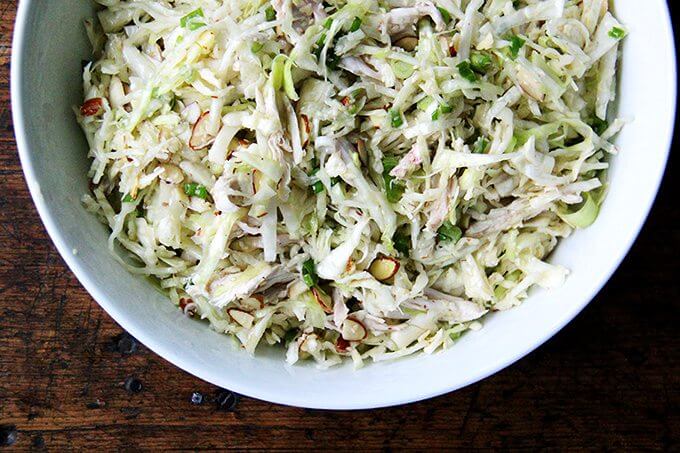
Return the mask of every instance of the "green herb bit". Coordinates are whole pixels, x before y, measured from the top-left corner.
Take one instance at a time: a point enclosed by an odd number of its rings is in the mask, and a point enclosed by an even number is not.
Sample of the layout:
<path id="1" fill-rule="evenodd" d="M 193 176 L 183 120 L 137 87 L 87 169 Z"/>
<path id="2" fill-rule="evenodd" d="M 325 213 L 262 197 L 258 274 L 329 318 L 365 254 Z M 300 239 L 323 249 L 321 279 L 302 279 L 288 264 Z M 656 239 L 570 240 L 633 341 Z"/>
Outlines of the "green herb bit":
<path id="1" fill-rule="evenodd" d="M 307 286 L 311 288 L 317 285 L 319 280 L 318 274 L 316 272 L 314 260 L 310 259 L 303 264 L 302 269 L 302 274 L 303 280 Z"/>
<path id="2" fill-rule="evenodd" d="M 355 17 L 352 22 L 349 28 L 350 33 L 351 32 L 355 32 L 359 30 L 362 24 L 362 19 L 358 17 Z"/>
<path id="3" fill-rule="evenodd" d="M 623 29 L 619 27 L 613 27 L 608 33 L 609 36 L 614 39 L 619 39 L 617 40 L 623 39 L 626 35 L 626 31 Z"/>
<path id="4" fill-rule="evenodd" d="M 401 114 L 402 113 L 397 110 L 393 109 L 389 112 L 392 127 L 397 128 L 401 127 L 404 123 L 404 122 L 403 118 Z"/>
<path id="5" fill-rule="evenodd" d="M 518 36 L 512 36 L 510 39 L 510 51 L 511 57 L 514 61 L 519 55 L 519 52 L 526 42 L 524 39 Z"/>
<path id="6" fill-rule="evenodd" d="M 134 198 L 129 194 L 124 194 L 126 195 L 122 198 L 122 202 L 128 203 L 133 202 L 134 202 Z"/>
<path id="7" fill-rule="evenodd" d="M 450 242 L 457 243 L 461 239 L 462 235 L 462 230 L 457 226 L 452 224 L 448 221 L 445 221 L 441 226 L 438 231 L 438 238 L 440 242 Z"/>
<path id="8" fill-rule="evenodd" d="M 471 54 L 470 61 L 470 65 L 472 68 L 474 70 L 481 73 L 485 73 L 491 66 L 492 62 L 491 58 L 487 53 L 475 52 Z"/>
<path id="9" fill-rule="evenodd" d="M 276 12 L 272 6 L 270 6 L 265 9 L 265 17 L 266 21 L 271 22 L 269 21 L 273 21 L 277 18 Z"/>
<path id="10" fill-rule="evenodd" d="M 477 81 L 477 75 L 473 70 L 470 62 L 466 60 L 458 64 L 457 68 L 461 76 L 468 81 L 473 83 Z"/>

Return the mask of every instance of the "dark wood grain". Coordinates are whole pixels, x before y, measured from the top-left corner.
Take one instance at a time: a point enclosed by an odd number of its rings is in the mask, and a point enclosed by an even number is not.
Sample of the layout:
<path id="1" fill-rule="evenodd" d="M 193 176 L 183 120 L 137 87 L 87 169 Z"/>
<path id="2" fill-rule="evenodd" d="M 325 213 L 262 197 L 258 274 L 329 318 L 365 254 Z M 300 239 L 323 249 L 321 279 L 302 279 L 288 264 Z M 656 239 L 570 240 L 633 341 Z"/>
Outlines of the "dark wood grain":
<path id="1" fill-rule="evenodd" d="M 664 185 L 653 212 L 635 247 L 609 284 L 574 322 L 527 358 L 492 377 L 455 393 L 403 407 L 361 412 L 324 412 L 284 407 L 241 397 L 232 410 L 219 410 L 213 400 L 219 389 L 188 375 L 141 346 L 136 352 L 120 351 L 121 330 L 91 298 L 61 261 L 43 228 L 25 187 L 13 137 L 9 93 L 10 43 L 16 0 L 0 1 L 0 295 L 0 444 L 10 433 L 17 433 L 14 448 L 60 451 L 68 449 L 274 449 L 335 448 L 345 450 L 452 448 L 588 449 L 679 450 L 680 392 L 678 253 L 680 216 L 674 192 L 678 187 L 672 176 L 676 162 L 671 162 Z M 125 381 L 131 377 L 138 379 L 143 387 L 136 393 L 126 390 Z M 207 401 L 200 405 L 190 403 L 194 391 L 204 393 Z"/>

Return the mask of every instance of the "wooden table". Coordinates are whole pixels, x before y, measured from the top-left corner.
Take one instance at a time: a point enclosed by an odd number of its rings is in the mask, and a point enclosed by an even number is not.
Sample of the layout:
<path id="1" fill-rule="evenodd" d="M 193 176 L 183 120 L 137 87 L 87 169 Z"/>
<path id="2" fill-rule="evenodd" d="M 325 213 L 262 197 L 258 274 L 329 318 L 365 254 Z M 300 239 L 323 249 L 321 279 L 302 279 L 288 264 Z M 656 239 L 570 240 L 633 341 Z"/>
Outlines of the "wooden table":
<path id="1" fill-rule="evenodd" d="M 334 412 L 289 408 L 247 398 L 232 401 L 223 393 L 221 409 L 215 400 L 220 390 L 185 373 L 143 347 L 135 345 L 85 291 L 64 264 L 46 234 L 26 189 L 14 143 L 9 98 L 10 38 L 17 0 L 3 0 L 0 4 L 0 342 L 0 445 L 14 443 L 14 448 L 62 451 L 68 448 L 143 449 L 190 448 L 274 449 L 335 448 L 346 450 L 420 448 L 487 448 L 662 449 L 678 450 L 680 393 L 678 258 L 680 212 L 671 192 L 679 188 L 669 175 L 678 162 L 673 162 L 653 213 L 635 247 L 609 284 L 577 319 L 536 352 L 493 377 L 459 391 L 424 402 L 389 409 L 355 412 Z M 204 404 L 191 404 L 193 391 L 204 395 Z"/>

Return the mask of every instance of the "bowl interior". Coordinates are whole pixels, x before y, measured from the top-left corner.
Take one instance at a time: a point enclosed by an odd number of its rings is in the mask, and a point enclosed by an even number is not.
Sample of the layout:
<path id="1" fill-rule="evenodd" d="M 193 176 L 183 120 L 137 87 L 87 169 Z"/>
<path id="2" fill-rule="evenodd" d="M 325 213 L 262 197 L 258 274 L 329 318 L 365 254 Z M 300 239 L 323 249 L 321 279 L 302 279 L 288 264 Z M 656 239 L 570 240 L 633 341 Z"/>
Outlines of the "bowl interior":
<path id="1" fill-rule="evenodd" d="M 595 226 L 576 233 L 560 245 L 551 259 L 573 271 L 564 286 L 551 292 L 537 291 L 519 308 L 486 318 L 482 331 L 466 333 L 452 349 L 431 356 L 421 355 L 394 362 L 373 364 L 355 372 L 349 365 L 321 372 L 312 366 L 285 366 L 281 351 L 263 348 L 252 359 L 229 338 L 209 330 L 206 324 L 186 318 L 145 280 L 129 274 L 111 257 L 106 246 L 108 232 L 79 202 L 88 189 L 86 143 L 74 119 L 72 107 L 82 101 L 81 64 L 91 56 L 82 22 L 93 14 L 92 4 L 79 0 L 42 1 L 23 0 L 20 4 L 13 55 L 12 84 L 14 122 L 20 153 L 31 192 L 47 229 L 65 260 L 94 298 L 122 326 L 157 353 L 178 366 L 210 382 L 250 396 L 279 403 L 318 408 L 370 408 L 410 402 L 460 388 L 503 368 L 538 346 L 574 317 L 592 298 L 616 268 L 634 240 L 650 208 L 665 167 L 674 118 L 675 98 L 675 57 L 672 32 L 664 0 L 616 0 L 617 17 L 629 28 L 620 80 L 619 115 L 633 121 L 616 139 L 622 153 L 614 158 L 610 176 L 610 192 Z"/>

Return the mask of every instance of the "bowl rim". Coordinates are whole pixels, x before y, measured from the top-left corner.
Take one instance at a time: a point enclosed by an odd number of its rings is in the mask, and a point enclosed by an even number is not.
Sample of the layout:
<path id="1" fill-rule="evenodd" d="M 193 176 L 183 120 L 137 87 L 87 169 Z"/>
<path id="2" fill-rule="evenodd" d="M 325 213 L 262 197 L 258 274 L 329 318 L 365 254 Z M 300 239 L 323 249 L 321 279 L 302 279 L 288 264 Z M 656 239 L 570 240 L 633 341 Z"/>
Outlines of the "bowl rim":
<path id="1" fill-rule="evenodd" d="M 466 387 L 500 371 L 524 357 L 545 343 L 578 315 L 602 289 L 626 257 L 648 218 L 662 183 L 670 152 L 677 109 L 677 56 L 675 52 L 674 31 L 668 4 L 660 1 L 665 12 L 665 35 L 673 52 L 671 72 L 673 79 L 671 96 L 673 113 L 668 126 L 669 136 L 665 138 L 663 161 L 654 177 L 654 190 L 644 202 L 644 208 L 625 244 L 619 247 L 612 266 L 600 275 L 599 280 L 593 285 L 591 293 L 553 324 L 553 328 L 544 335 L 537 337 L 526 347 L 517 350 L 507 359 L 496 362 L 468 378 L 460 385 L 452 384 L 444 388 L 414 391 L 407 396 L 393 395 L 375 398 L 370 401 L 320 402 L 308 401 L 301 397 L 290 397 L 271 390 L 254 387 L 232 379 L 227 375 L 218 375 L 198 369 L 178 352 L 166 346 L 143 329 L 99 289 L 72 253 L 40 193 L 26 131 L 23 105 L 21 99 L 22 69 L 28 13 L 38 0 L 22 0 L 18 5 L 12 42 L 10 80 L 11 106 L 15 137 L 21 165 L 31 196 L 47 232 L 62 258 L 81 284 L 98 304 L 123 328 L 156 354 L 181 369 L 203 380 L 249 397 L 289 406 L 319 409 L 348 410 L 369 409 L 387 407 L 410 403 L 436 397 Z"/>

